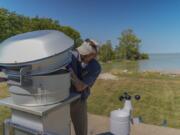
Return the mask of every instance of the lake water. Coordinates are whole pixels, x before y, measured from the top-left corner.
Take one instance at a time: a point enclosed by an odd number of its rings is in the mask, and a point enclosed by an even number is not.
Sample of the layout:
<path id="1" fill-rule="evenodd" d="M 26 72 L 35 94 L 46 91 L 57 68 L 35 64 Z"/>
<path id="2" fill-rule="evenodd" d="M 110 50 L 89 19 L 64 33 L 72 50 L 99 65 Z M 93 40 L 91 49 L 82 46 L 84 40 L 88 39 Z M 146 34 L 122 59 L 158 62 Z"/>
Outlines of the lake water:
<path id="1" fill-rule="evenodd" d="M 140 71 L 158 71 L 174 73 L 180 73 L 180 53 L 176 54 L 151 54 L 149 55 L 150 59 L 148 60 L 143 60 L 139 61 L 139 67 Z"/>

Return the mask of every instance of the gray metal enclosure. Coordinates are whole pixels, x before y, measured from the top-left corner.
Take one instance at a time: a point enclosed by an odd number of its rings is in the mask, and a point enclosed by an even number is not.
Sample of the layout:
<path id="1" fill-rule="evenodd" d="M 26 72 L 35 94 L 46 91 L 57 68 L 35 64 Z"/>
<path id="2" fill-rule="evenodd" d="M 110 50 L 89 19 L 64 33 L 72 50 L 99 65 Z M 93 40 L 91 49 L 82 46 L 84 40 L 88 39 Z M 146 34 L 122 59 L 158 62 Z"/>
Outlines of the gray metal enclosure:
<path id="1" fill-rule="evenodd" d="M 26 135 L 30 133 L 30 131 L 34 131 L 33 134 L 37 133 L 44 134 L 70 135 L 70 102 L 79 98 L 79 95 L 70 95 L 69 89 L 70 87 L 70 74 L 66 68 L 66 66 L 70 63 L 71 59 L 71 50 L 73 46 L 73 40 L 61 32 L 53 30 L 41 30 L 17 35 L 6 40 L 0 44 L 0 66 L 3 70 L 3 72 L 7 75 L 9 90 L 11 97 L 1 100 L 0 102 L 12 109 L 12 115 L 11 119 L 5 122 L 5 134 L 8 135 L 9 129 L 8 127 L 14 127 L 14 135 Z"/>
<path id="2" fill-rule="evenodd" d="M 71 134 L 70 129 L 71 124 L 70 115 L 70 110 L 69 104 L 73 101 L 81 97 L 77 94 L 71 94 L 67 99 L 61 102 L 55 104 L 44 106 L 40 106 L 30 107 L 15 105 L 13 102 L 11 97 L 1 100 L 0 101 L 2 103 L 7 106 L 11 108 L 12 112 L 12 115 L 10 120 L 5 121 L 4 135 L 10 135 L 9 131 L 11 130 L 9 129 L 14 129 L 14 133 L 13 135 L 41 135 L 69 135 Z"/>

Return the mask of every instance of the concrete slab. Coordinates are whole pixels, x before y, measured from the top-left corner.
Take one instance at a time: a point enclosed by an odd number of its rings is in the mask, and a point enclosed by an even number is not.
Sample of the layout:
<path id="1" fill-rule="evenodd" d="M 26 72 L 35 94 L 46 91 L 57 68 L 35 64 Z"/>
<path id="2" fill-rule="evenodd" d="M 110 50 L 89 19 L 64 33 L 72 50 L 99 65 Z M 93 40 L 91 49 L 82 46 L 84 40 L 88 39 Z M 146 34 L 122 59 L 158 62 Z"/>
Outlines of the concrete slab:
<path id="1" fill-rule="evenodd" d="M 180 130 L 171 128 L 162 127 L 153 125 L 143 124 L 136 124 L 131 126 L 131 135 L 180 135 Z M 107 117 L 101 116 L 90 114 L 88 114 L 88 135 L 112 135 L 109 132 L 109 118 Z M 72 134 L 70 135 L 75 135 L 73 128 L 73 125 L 72 127 Z"/>

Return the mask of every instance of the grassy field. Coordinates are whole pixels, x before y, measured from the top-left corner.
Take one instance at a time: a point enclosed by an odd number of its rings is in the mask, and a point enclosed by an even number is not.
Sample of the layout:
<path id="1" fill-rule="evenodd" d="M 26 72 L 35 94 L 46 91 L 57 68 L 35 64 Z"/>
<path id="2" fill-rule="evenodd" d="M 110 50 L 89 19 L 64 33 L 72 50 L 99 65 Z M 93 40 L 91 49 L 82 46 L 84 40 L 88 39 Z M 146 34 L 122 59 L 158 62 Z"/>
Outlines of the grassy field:
<path id="1" fill-rule="evenodd" d="M 9 117 L 10 117 L 11 111 L 10 113 L 10 109 L 4 106 L 0 106 L 0 135 L 2 135 L 2 124 L 5 119 Z M 8 96 L 9 95 L 7 90 L 7 86 L 6 83 L 1 83 L 0 86 L 0 98 L 4 98 Z"/>
<path id="2" fill-rule="evenodd" d="M 95 114 L 108 116 L 111 111 L 120 107 L 122 107 L 122 103 L 117 99 L 121 94 L 126 91 L 133 95 L 137 94 L 141 95 L 142 99 L 138 101 L 133 100 L 134 110 L 133 115 L 142 117 L 144 123 L 146 123 L 158 125 L 162 125 L 163 120 L 167 120 L 169 127 L 180 128 L 180 76 L 168 75 L 157 73 L 148 72 L 140 73 L 138 71 L 138 66 L 137 62 L 123 61 L 125 62 L 115 62 L 104 64 L 102 64 L 103 72 L 108 72 L 113 74 L 119 77 L 119 80 L 115 81 L 111 80 L 97 80 L 95 84 L 92 89 L 92 93 L 88 101 L 88 106 L 89 112 Z M 10 116 L 10 111 L 7 107 L 0 106 L 0 123 L 2 123 L 4 119 Z M 4 97 L 8 96 L 7 87 L 4 83 L 0 85 L 0 98 L 4 98 Z"/>
<path id="3" fill-rule="evenodd" d="M 169 127 L 180 128 L 180 76 L 168 75 L 157 73 L 147 72 L 141 73 L 137 72 L 137 62 L 122 62 L 121 64 L 112 62 L 114 63 L 103 64 L 103 68 L 104 72 L 109 72 L 119 77 L 119 81 L 107 80 L 98 80 L 95 84 L 92 89 L 92 93 L 89 99 L 88 106 L 89 104 L 89 112 L 96 114 L 109 116 L 109 113 L 113 110 L 122 107 L 122 103 L 117 99 L 121 94 L 126 91 L 133 95 L 137 94 L 141 95 L 142 99 L 138 101 L 133 100 L 134 110 L 133 116 L 142 116 L 143 122 L 158 125 L 162 125 L 163 121 L 166 119 Z M 129 70 L 126 72 L 122 72 L 126 69 Z"/>

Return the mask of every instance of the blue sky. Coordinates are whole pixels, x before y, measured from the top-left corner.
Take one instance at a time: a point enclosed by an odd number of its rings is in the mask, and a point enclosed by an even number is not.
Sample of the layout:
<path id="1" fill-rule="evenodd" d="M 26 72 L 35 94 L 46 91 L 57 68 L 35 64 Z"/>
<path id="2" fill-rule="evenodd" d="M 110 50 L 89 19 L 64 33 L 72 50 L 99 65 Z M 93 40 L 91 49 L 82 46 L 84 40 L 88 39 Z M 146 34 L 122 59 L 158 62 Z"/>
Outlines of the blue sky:
<path id="1" fill-rule="evenodd" d="M 128 28 L 132 28 L 137 35 L 142 39 L 141 50 L 145 52 L 154 53 L 175 53 L 180 52 L 180 0 L 0 0 L 0 6 L 16 12 L 23 15 L 32 16 L 48 17 L 59 20 L 60 24 L 64 25 L 68 25 L 78 30 L 81 34 L 84 39 L 88 37 L 93 38 L 101 42 L 105 42 L 107 40 L 111 40 L 114 46 L 118 44 L 118 40 L 117 39 L 122 31 L 123 30 Z"/>

